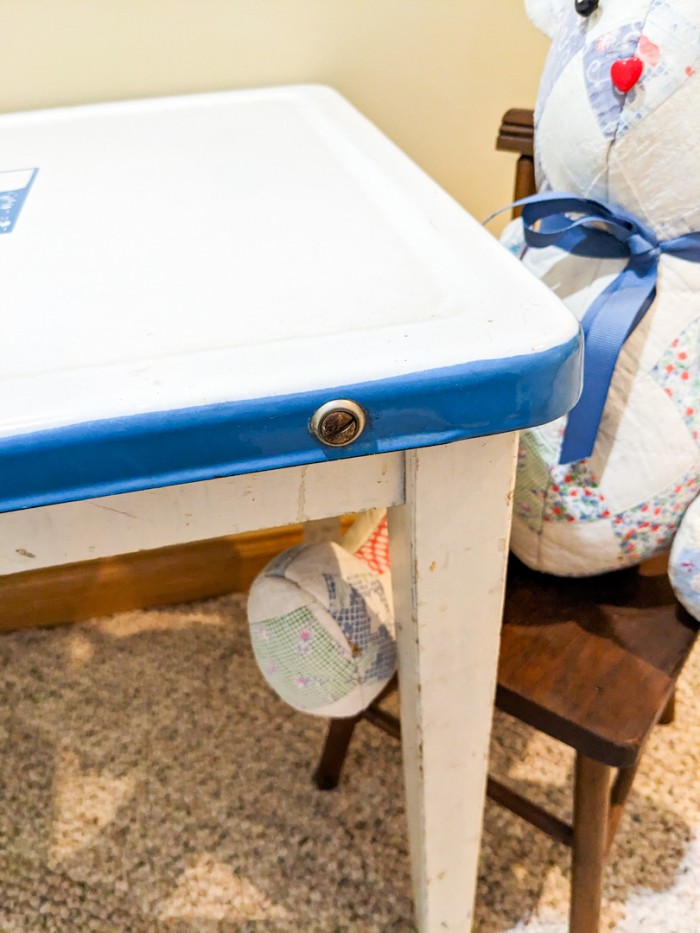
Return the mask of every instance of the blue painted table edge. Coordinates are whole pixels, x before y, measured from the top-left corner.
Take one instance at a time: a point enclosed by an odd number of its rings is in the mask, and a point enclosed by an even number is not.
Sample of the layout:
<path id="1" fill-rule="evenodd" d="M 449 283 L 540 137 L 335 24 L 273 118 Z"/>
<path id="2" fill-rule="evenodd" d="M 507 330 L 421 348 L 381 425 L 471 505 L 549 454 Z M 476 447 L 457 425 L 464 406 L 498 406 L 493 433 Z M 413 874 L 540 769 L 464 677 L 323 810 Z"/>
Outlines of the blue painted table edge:
<path id="1" fill-rule="evenodd" d="M 580 333 L 568 342 L 540 352 L 503 359 L 479 361 L 378 380 L 288 395 L 140 414 L 65 426 L 0 439 L 0 512 L 10 511 L 260 471 L 449 443 L 462 439 L 512 431 L 552 421 L 572 409 L 581 391 L 582 339 Z M 348 447 L 330 448 L 320 443 L 309 430 L 310 418 L 318 406 L 334 398 L 352 398 L 367 411 L 367 425 L 363 434 Z"/>

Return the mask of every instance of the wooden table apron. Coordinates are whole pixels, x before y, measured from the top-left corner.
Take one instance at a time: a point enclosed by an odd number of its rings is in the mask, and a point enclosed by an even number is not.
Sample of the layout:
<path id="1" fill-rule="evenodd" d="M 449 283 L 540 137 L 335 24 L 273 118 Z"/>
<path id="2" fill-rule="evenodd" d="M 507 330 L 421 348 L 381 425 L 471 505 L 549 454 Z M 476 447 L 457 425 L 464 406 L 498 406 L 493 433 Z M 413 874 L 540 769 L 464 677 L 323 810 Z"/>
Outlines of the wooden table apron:
<path id="1" fill-rule="evenodd" d="M 558 418 L 574 404 L 580 387 L 581 335 L 577 324 L 559 301 L 366 119 L 329 88 L 299 87 L 199 95 L 0 116 L 0 262 L 4 329 L 0 353 L 0 574 L 13 573 L 388 506 L 397 622 L 405 783 L 417 924 L 423 933 L 468 930 L 472 918 L 518 429 Z M 365 411 L 367 427 L 346 449 L 327 449 L 309 427 L 321 404 L 349 397 Z"/>

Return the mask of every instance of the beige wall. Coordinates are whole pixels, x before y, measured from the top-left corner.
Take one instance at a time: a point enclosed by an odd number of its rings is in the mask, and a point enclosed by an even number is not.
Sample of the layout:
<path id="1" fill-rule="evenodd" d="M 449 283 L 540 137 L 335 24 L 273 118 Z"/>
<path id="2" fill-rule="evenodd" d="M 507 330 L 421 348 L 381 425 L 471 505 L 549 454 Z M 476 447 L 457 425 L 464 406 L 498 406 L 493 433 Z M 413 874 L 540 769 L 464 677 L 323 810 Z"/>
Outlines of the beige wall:
<path id="1" fill-rule="evenodd" d="M 2 55 L 0 59 L 0 112 L 90 101 L 304 81 L 328 83 L 341 91 L 479 218 L 510 198 L 513 156 L 493 153 L 493 144 L 501 113 L 510 106 L 531 106 L 547 44 L 526 19 L 521 0 L 2 0 Z"/>

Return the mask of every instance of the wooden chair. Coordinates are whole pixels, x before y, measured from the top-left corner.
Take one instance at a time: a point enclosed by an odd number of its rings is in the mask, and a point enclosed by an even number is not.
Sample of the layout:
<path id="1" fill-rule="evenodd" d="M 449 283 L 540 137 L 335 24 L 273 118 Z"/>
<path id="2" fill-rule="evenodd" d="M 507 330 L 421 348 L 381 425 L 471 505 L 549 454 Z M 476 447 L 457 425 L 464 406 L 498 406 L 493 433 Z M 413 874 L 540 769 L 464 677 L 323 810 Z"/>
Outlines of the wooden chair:
<path id="1" fill-rule="evenodd" d="M 519 156 L 516 166 L 513 200 L 517 201 L 535 192 L 536 188 L 534 165 L 534 115 L 531 110 L 519 109 L 509 109 L 503 117 L 496 143 L 496 149 L 503 151 L 518 152 Z M 514 208 L 513 216 L 520 216 L 521 208 Z"/>
<path id="2" fill-rule="evenodd" d="M 570 933 L 594 933 L 598 931 L 604 862 L 609 851 L 647 739 L 655 723 L 672 721 L 675 683 L 696 639 L 698 625 L 675 600 L 662 562 L 585 579 L 564 579 L 533 572 L 511 557 L 508 575 L 495 707 L 575 749 L 573 822 L 571 826 L 492 778 L 486 789 L 491 798 L 572 849 Z M 395 717 L 380 707 L 381 698 L 356 719 L 332 721 L 315 779 L 319 789 L 336 787 L 355 725 L 363 718 L 398 738 L 401 726 Z M 515 189 L 516 198 L 524 196 L 532 187 L 532 115 L 526 111 L 509 111 L 504 118 L 497 147 L 520 152 Z"/>

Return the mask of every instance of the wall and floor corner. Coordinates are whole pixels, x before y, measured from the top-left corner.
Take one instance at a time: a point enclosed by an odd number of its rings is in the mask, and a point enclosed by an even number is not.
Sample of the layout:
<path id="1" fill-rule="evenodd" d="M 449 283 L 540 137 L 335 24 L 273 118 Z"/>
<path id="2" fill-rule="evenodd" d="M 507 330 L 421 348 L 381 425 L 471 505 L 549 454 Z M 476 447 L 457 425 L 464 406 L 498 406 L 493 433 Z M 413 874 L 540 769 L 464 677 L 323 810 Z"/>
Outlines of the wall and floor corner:
<path id="1" fill-rule="evenodd" d="M 0 69 L 0 113 L 111 100 L 292 83 L 323 83 L 338 89 L 476 217 L 483 218 L 512 197 L 513 157 L 493 150 L 502 112 L 512 106 L 532 106 L 547 44 L 527 20 L 521 0 L 298 0 L 33 0 L 6 0 L 3 6 L 3 60 Z M 81 619 L 118 610 L 199 598 L 245 587 L 268 557 L 297 540 L 301 529 L 293 527 L 268 534 L 224 539 L 32 573 L 30 557 L 26 572 L 0 579 L 0 629 Z"/>

